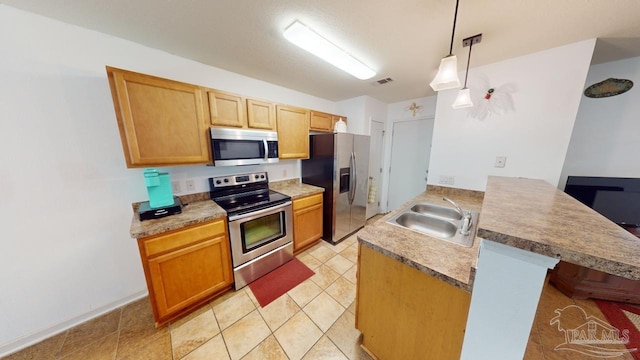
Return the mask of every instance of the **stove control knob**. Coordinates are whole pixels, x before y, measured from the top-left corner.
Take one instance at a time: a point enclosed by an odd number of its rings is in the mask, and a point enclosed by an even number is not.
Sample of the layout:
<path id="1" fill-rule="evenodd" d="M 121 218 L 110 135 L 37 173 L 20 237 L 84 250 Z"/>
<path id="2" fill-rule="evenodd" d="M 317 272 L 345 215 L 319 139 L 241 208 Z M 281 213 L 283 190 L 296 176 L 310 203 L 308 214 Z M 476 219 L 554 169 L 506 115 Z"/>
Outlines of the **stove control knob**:
<path id="1" fill-rule="evenodd" d="M 229 181 L 228 177 L 227 179 L 226 177 L 224 180 L 225 183 L 228 183 Z"/>
<path id="2" fill-rule="evenodd" d="M 265 177 L 264 173 L 263 175 L 260 176 L 263 180 Z"/>
<path id="3" fill-rule="evenodd" d="M 258 179 L 260 176 L 257 174 L 255 174 L 254 178 L 255 176 L 255 179 Z"/>
<path id="4" fill-rule="evenodd" d="M 223 182 L 222 181 L 218 179 L 217 181 L 216 179 L 216 184 L 219 185 Z"/>

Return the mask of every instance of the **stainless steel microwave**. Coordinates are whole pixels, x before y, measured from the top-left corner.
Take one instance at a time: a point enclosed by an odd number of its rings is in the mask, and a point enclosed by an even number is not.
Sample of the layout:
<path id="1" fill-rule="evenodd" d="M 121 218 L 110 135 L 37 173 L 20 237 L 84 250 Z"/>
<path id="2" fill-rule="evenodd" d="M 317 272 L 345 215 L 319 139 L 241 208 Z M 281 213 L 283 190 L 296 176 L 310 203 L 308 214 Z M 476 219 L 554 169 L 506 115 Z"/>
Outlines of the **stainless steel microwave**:
<path id="1" fill-rule="evenodd" d="M 248 165 L 278 163 L 278 143 L 277 132 L 273 131 L 250 130 L 242 129 L 216 128 L 210 128 L 211 138 L 211 149 L 214 163 L 213 166 L 225 166 Z"/>

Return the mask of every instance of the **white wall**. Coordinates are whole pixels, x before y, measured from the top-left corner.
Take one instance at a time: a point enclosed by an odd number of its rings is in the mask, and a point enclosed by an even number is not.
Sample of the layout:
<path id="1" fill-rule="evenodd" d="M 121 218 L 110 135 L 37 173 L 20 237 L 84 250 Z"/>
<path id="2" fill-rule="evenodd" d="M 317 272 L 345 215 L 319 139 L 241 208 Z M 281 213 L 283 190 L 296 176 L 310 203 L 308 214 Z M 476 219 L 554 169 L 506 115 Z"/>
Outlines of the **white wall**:
<path id="1" fill-rule="evenodd" d="M 577 116 L 558 188 L 564 189 L 567 176 L 573 175 L 580 176 L 629 177 L 640 178 L 640 166 L 638 166 L 638 155 L 640 155 L 640 123 L 638 119 L 640 112 L 640 103 L 637 99 L 640 85 L 640 57 L 628 59 L 591 66 L 584 88 L 609 78 L 628 79 L 634 82 L 634 87 L 626 93 L 611 97 L 601 98 L 590 98 L 582 96 Z"/>
<path id="2" fill-rule="evenodd" d="M 435 120 L 434 136 L 428 184 L 438 184 L 440 175 L 450 175 L 456 177 L 453 187 L 484 191 L 487 177 L 491 175 L 544 179 L 555 186 L 558 182 L 577 112 L 596 39 L 592 39 L 488 65 L 471 69 L 468 78 L 469 87 L 476 96 L 482 96 L 489 87 L 496 87 L 495 99 L 499 99 L 498 95 L 505 84 L 514 84 L 517 90 L 511 94 L 515 110 L 501 115 L 493 115 L 481 120 L 467 116 L 469 109 L 452 110 L 451 106 L 457 94 L 457 90 L 440 91 L 438 95 Z M 494 168 L 495 156 L 507 156 L 506 168 Z M 482 51 L 480 44 L 474 51 Z M 481 100 L 475 99 L 476 104 L 480 104 Z"/>
<path id="3" fill-rule="evenodd" d="M 335 103 L 218 69 L 127 41 L 48 19 L 2 5 L 0 11 L 0 107 L 2 111 L 0 151 L 0 188 L 4 191 L 0 214 L 3 236 L 0 260 L 0 356 L 146 294 L 146 286 L 135 240 L 128 235 L 132 214 L 130 203 L 148 199 L 141 169 L 126 169 L 105 69 L 108 65 L 298 106 L 334 113 Z M 236 170 L 201 166 L 166 168 L 176 179 L 197 178 L 197 192 L 206 191 L 206 178 Z M 299 161 L 285 161 L 268 168 L 272 179 L 299 178 Z M 247 172 L 260 167 L 246 167 Z"/>

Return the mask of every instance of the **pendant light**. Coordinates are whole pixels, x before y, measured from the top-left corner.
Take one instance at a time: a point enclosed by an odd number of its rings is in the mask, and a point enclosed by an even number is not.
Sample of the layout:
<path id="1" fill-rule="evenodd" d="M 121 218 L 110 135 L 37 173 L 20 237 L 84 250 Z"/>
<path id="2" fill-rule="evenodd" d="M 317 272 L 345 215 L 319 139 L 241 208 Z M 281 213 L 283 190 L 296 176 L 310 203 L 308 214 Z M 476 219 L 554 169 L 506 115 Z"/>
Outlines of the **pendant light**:
<path id="1" fill-rule="evenodd" d="M 456 0 L 456 5 L 455 9 L 452 34 L 449 54 L 441 60 L 438 72 L 430 85 L 434 91 L 438 91 L 456 88 L 460 86 L 460 82 L 458 78 L 457 57 L 452 53 L 455 31 L 459 1 L 460 0 Z"/>
<path id="2" fill-rule="evenodd" d="M 467 65 L 466 70 L 464 86 L 459 92 L 452 106 L 455 109 L 465 108 L 473 106 L 473 103 L 470 96 L 470 91 L 467 87 L 467 82 L 470 60 L 471 55 L 472 45 L 480 42 L 482 38 L 482 33 L 474 36 L 467 38 L 463 40 L 463 47 L 470 46 Z"/>

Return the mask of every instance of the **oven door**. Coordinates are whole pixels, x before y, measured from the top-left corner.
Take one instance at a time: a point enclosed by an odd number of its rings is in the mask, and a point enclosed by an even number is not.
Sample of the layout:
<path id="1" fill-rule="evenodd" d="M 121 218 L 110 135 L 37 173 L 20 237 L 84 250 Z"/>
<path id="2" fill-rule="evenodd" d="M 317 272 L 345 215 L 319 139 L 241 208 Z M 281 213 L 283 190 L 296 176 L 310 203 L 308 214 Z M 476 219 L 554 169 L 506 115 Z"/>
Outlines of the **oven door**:
<path id="1" fill-rule="evenodd" d="M 229 232 L 233 264 L 234 268 L 239 266 L 285 244 L 292 242 L 293 237 L 292 214 L 292 209 L 291 200 L 276 206 L 245 214 L 229 217 Z"/>

